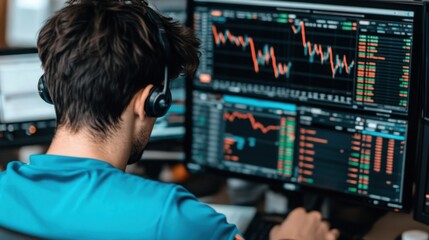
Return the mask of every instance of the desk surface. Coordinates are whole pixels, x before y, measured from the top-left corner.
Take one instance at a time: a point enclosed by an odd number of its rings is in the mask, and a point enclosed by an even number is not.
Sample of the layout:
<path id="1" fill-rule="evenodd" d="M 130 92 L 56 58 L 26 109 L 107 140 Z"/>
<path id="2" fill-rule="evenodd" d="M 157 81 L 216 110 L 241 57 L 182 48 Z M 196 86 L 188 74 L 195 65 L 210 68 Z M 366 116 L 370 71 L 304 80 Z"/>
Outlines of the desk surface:
<path id="1" fill-rule="evenodd" d="M 425 231 L 429 233 L 429 225 L 426 225 L 413 220 L 413 213 L 401 213 L 389 212 L 381 218 L 375 223 L 370 231 L 364 236 L 363 240 L 393 240 L 397 237 L 403 232 L 407 230 L 420 230 Z M 229 204 L 230 202 L 225 186 L 218 193 L 207 198 L 202 198 L 203 202 L 208 202 L 222 204 Z"/>

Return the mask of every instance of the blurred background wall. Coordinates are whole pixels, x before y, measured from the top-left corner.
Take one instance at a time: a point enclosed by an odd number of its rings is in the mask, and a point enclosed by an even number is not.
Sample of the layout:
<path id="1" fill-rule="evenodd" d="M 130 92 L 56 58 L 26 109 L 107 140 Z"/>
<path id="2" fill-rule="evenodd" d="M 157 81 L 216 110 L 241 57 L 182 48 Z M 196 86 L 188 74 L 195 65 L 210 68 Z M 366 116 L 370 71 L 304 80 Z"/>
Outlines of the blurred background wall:
<path id="1" fill-rule="evenodd" d="M 37 35 L 42 25 L 49 17 L 52 13 L 59 9 L 65 4 L 66 0 L 0 0 L 0 48 L 34 47 L 36 44 Z M 175 18 L 181 21 L 185 21 L 186 11 L 186 0 L 150 0 L 150 3 L 162 12 Z"/>

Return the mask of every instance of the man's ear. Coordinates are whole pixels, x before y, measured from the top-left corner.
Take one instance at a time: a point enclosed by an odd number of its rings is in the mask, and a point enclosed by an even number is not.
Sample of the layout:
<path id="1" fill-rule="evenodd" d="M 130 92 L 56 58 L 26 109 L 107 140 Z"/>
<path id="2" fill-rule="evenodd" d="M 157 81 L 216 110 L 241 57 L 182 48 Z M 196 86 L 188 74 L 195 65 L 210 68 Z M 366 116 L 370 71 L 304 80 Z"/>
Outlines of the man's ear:
<path id="1" fill-rule="evenodd" d="M 133 105 L 134 114 L 141 120 L 145 120 L 143 119 L 147 117 L 147 115 L 145 111 L 145 104 L 147 99 L 148 99 L 150 91 L 153 87 L 152 83 L 151 85 L 150 83 L 149 85 L 137 92 L 134 97 L 133 101 Z"/>

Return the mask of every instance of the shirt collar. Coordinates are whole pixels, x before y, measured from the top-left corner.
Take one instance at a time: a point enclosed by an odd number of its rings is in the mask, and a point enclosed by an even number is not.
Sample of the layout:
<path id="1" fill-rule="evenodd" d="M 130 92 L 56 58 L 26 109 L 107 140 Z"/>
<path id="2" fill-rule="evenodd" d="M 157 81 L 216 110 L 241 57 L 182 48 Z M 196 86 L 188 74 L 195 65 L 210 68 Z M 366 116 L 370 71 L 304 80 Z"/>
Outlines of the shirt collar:
<path id="1" fill-rule="evenodd" d="M 85 158 L 66 156 L 59 155 L 43 154 L 30 155 L 29 165 L 34 166 L 59 167 L 57 168 L 77 168 L 81 169 L 86 168 L 86 169 L 91 168 L 114 168 L 114 166 L 104 161 L 90 158 Z"/>

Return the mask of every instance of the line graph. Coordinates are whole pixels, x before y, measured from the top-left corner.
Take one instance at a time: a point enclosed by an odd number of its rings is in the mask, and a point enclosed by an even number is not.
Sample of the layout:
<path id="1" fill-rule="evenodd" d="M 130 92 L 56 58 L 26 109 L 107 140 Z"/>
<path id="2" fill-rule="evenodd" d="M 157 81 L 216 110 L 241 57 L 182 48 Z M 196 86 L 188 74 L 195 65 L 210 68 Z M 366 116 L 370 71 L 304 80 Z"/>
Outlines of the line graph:
<path id="1" fill-rule="evenodd" d="M 249 121 L 251 126 L 253 130 L 259 130 L 264 134 L 268 133 L 270 131 L 277 131 L 280 129 L 280 125 L 271 125 L 265 126 L 260 122 L 256 121 L 256 120 L 253 114 L 249 113 L 232 112 L 232 113 L 225 112 L 224 115 L 225 120 L 226 120 L 230 122 L 234 122 L 236 118 L 237 119 L 241 119 L 241 120 L 245 119 Z"/>
<path id="2" fill-rule="evenodd" d="M 304 54 L 309 57 L 309 62 L 314 63 L 315 56 L 319 56 L 321 64 L 329 61 L 330 66 L 332 74 L 332 78 L 334 79 L 337 73 L 343 73 L 343 68 L 346 74 L 350 74 L 351 70 L 354 66 L 354 60 L 350 61 L 349 60 L 350 64 L 347 63 L 347 56 L 344 54 L 341 58 L 337 53 L 335 56 L 335 61 L 334 59 L 332 46 L 326 46 L 326 51 L 323 50 L 322 44 L 312 43 L 309 40 L 308 42 L 305 30 L 305 22 L 301 21 L 297 28 L 294 24 L 291 26 L 293 33 L 297 34 L 301 33 L 302 45 L 304 49 Z"/>
<path id="3" fill-rule="evenodd" d="M 242 47 L 243 51 L 247 50 L 247 48 L 250 48 L 250 52 L 253 64 L 254 72 L 259 74 L 260 70 L 260 66 L 267 66 L 271 63 L 275 79 L 281 77 L 279 76 L 284 76 L 289 79 L 292 65 L 291 61 L 286 64 L 285 63 L 277 62 L 277 59 L 274 47 L 267 44 L 264 45 L 262 49 L 256 49 L 254 41 L 252 37 L 244 36 L 236 36 L 229 31 L 230 30 L 225 30 L 225 32 L 218 32 L 216 25 L 212 25 L 212 31 L 214 38 L 215 44 L 218 46 L 222 44 L 224 45 L 228 43 L 233 44 L 238 47 Z"/>

